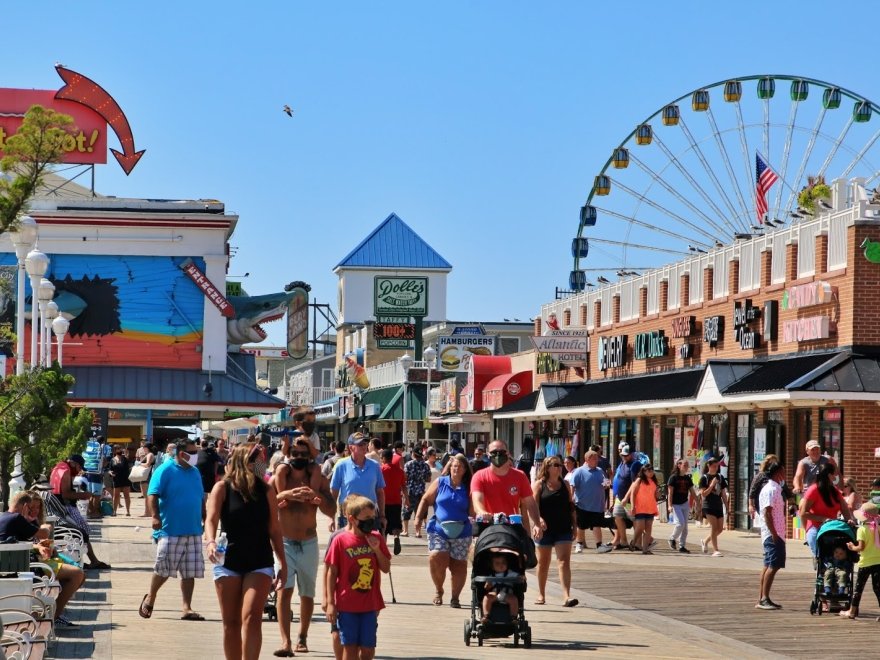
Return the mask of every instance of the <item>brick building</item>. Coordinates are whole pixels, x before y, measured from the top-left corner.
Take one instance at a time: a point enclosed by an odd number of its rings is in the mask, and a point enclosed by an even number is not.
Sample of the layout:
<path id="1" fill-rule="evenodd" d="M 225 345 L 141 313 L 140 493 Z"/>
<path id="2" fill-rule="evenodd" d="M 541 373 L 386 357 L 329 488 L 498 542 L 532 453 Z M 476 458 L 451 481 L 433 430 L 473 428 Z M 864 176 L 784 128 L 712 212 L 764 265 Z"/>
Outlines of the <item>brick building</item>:
<path id="1" fill-rule="evenodd" d="M 650 457 L 665 476 L 681 455 L 699 463 L 708 453 L 724 454 L 731 495 L 730 525 L 749 527 L 746 489 L 766 453 L 781 455 L 791 477 L 809 439 L 817 439 L 864 492 L 880 471 L 880 458 L 874 458 L 880 440 L 875 431 L 880 411 L 880 243 L 880 205 L 871 204 L 862 181 L 834 182 L 831 209 L 817 217 L 755 235 L 672 264 L 543 305 L 534 335 L 586 333 L 590 339 L 585 355 L 555 360 L 553 355 L 536 355 L 535 380 L 540 392 L 566 384 L 569 393 L 547 405 L 539 394 L 531 408 L 496 412 L 496 431 L 509 440 L 523 440 L 524 446 L 553 442 L 553 447 L 582 454 L 585 446 L 598 442 L 614 458 L 619 441 L 626 440 Z"/>

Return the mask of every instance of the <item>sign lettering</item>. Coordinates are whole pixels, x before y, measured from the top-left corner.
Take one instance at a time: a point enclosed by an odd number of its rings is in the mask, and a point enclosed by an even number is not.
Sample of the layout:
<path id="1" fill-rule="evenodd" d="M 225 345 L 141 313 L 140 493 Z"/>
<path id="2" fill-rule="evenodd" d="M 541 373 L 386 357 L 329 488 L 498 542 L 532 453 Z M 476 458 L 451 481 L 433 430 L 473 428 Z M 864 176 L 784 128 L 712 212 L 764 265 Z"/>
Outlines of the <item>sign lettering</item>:
<path id="1" fill-rule="evenodd" d="M 579 354 L 582 361 L 590 349 L 590 341 L 586 330 L 553 330 L 542 336 L 529 338 L 538 352 L 556 354 Z"/>
<path id="2" fill-rule="evenodd" d="M 621 336 L 605 337 L 600 338 L 598 342 L 598 368 L 604 372 L 609 368 L 618 368 L 624 366 L 626 359 L 626 355 L 627 335 L 619 335 Z"/>
<path id="3" fill-rule="evenodd" d="M 785 290 L 783 294 L 782 305 L 783 310 L 795 309 L 829 303 L 833 300 L 834 288 L 827 282 L 818 281 L 799 285 L 792 286 Z"/>
<path id="4" fill-rule="evenodd" d="M 308 354 L 308 335 L 309 317 L 308 294 L 305 289 L 298 287 L 293 289 L 294 295 L 288 303 L 287 316 L 287 350 L 291 357 L 299 360 Z"/>
<path id="5" fill-rule="evenodd" d="M 777 338 L 778 314 L 778 304 L 776 300 L 765 302 L 763 319 L 762 332 L 765 341 L 775 341 Z"/>
<path id="6" fill-rule="evenodd" d="M 226 298 L 204 274 L 192 260 L 188 258 L 179 266 L 184 272 L 199 288 L 204 294 L 220 311 L 223 316 L 230 319 L 235 318 L 235 311 L 231 304 Z"/>
<path id="7" fill-rule="evenodd" d="M 695 332 L 695 316 L 681 316 L 672 320 L 672 338 L 682 338 L 691 337 Z"/>
<path id="8" fill-rule="evenodd" d="M 376 276 L 374 280 L 374 311 L 376 316 L 383 315 L 405 315 L 419 317 L 426 316 L 428 312 L 428 277 L 392 277 Z"/>
<path id="9" fill-rule="evenodd" d="M 815 316 L 785 321 L 783 324 L 783 341 L 788 342 L 796 342 L 809 341 L 829 338 L 831 329 L 829 316 Z"/>
<path id="10" fill-rule="evenodd" d="M 667 355 L 668 349 L 667 339 L 662 330 L 652 332 L 635 334 L 634 355 L 635 359 L 645 359 L 662 357 Z"/>
<path id="11" fill-rule="evenodd" d="M 749 327 L 751 323 L 760 318 L 760 310 L 752 305 L 750 298 L 742 302 L 734 302 L 734 334 L 735 340 L 739 343 L 742 350 L 753 350 L 760 347 L 760 335 Z"/>
<path id="12" fill-rule="evenodd" d="M 694 349 L 692 344 L 687 343 L 685 344 L 681 344 L 678 349 L 678 354 L 679 358 L 684 359 L 689 359 L 693 357 Z"/>
<path id="13" fill-rule="evenodd" d="M 722 316 L 707 317 L 703 322 L 703 341 L 707 343 L 712 347 L 716 347 L 719 341 L 723 338 L 724 322 L 724 317 Z"/>

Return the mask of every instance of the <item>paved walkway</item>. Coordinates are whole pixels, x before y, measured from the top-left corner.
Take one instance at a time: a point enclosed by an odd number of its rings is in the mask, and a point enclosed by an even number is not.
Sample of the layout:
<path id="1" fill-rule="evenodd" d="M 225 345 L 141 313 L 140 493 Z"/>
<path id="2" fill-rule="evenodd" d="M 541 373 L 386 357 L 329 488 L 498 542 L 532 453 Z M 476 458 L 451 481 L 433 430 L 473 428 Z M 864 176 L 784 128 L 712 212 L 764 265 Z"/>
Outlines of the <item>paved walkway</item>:
<path id="1" fill-rule="evenodd" d="M 526 601 L 527 617 L 533 632 L 533 649 L 545 657 L 562 658 L 588 652 L 595 658 L 646 656 L 658 658 L 700 658 L 713 657 L 762 658 L 778 657 L 769 651 L 725 635 L 724 619 L 710 629 L 696 626 L 651 608 L 635 608 L 614 594 L 614 579 L 623 566 L 630 576 L 642 574 L 643 587 L 660 600 L 693 593 L 687 579 L 691 571 L 718 572 L 718 589 L 712 597 L 723 596 L 724 580 L 733 579 L 755 583 L 758 570 L 760 546 L 757 536 L 727 531 L 722 538 L 723 558 L 665 552 L 649 557 L 628 553 L 597 555 L 593 552 L 573 556 L 575 595 L 582 605 L 571 609 L 561 607 L 558 586 L 548 586 L 548 606 L 534 606 L 534 577 Z M 197 581 L 193 607 L 207 617 L 205 622 L 180 621 L 180 594 L 176 581 L 169 581 L 159 595 L 152 619 L 143 621 L 136 612 L 148 585 L 154 553 L 146 518 L 115 517 L 96 524 L 98 557 L 110 562 L 114 569 L 92 575 L 69 609 L 69 616 L 82 625 L 73 631 L 61 630 L 53 655 L 58 658 L 111 658 L 126 659 L 157 657 L 167 660 L 190 658 L 223 658 L 219 609 L 213 587 L 208 580 Z M 432 606 L 433 587 L 427 573 L 427 547 L 422 539 L 405 538 L 403 553 L 392 561 L 395 604 L 388 579 L 383 575 L 383 592 L 388 605 L 380 617 L 377 658 L 484 658 L 528 653 L 512 647 L 512 640 L 487 640 L 483 648 L 463 645 L 463 625 L 469 610 Z M 328 625 L 318 609 L 309 635 L 310 657 L 332 658 Z M 796 556 L 791 570 L 809 582 L 811 570 L 806 549 L 793 542 L 789 550 Z M 262 658 L 270 658 L 279 641 L 276 623 L 265 620 Z M 660 567 L 683 569 L 679 578 L 654 578 Z M 665 538 L 665 525 L 657 525 L 657 538 Z M 137 499 L 135 512 L 142 512 L 141 499 Z"/>

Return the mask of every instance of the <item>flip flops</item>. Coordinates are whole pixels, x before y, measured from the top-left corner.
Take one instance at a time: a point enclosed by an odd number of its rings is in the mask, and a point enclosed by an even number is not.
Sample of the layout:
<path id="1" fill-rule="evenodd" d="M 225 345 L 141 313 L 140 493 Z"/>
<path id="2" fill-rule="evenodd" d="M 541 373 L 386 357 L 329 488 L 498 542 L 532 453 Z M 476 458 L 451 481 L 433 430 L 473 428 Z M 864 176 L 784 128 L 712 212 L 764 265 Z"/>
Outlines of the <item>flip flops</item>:
<path id="1" fill-rule="evenodd" d="M 196 612 L 192 611 L 185 614 L 180 617 L 181 620 L 192 621 L 205 621 L 205 617 Z"/>
<path id="2" fill-rule="evenodd" d="M 308 653 L 309 651 L 307 644 L 307 640 L 306 636 L 300 635 L 296 646 L 294 650 L 297 653 Z"/>
<path id="3" fill-rule="evenodd" d="M 443 603 L 443 594 L 441 593 L 436 593 L 435 596 L 432 601 L 435 606 L 441 606 Z"/>
<path id="4" fill-rule="evenodd" d="M 153 605 L 146 604 L 146 601 L 150 594 L 145 594 L 140 605 L 138 612 L 141 617 L 147 619 L 151 618 L 153 611 Z"/>
<path id="5" fill-rule="evenodd" d="M 294 652 L 286 649 L 279 649 L 275 651 L 274 650 L 273 655 L 277 657 L 294 657 Z"/>
<path id="6" fill-rule="evenodd" d="M 579 600 L 575 598 L 570 598 L 565 600 L 563 607 L 574 607 L 578 605 L 579 604 Z"/>

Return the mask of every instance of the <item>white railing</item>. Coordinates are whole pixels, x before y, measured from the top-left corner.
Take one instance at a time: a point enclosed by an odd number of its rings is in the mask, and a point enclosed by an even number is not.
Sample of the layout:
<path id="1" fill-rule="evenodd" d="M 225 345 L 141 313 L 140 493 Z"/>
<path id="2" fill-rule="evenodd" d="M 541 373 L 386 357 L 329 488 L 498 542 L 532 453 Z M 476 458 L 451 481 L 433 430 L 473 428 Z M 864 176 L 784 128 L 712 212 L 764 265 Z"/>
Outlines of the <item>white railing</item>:
<path id="1" fill-rule="evenodd" d="M 375 388 L 388 386 L 401 385 L 404 381 L 404 370 L 397 360 L 396 360 L 365 368 L 370 384 L 370 388 Z M 426 369 L 428 365 L 423 361 L 413 361 L 411 368 L 417 368 Z M 559 317 L 561 321 L 562 315 L 560 311 Z"/>
<path id="2" fill-rule="evenodd" d="M 657 313 L 661 305 L 659 298 L 659 281 L 668 278 L 668 310 L 679 307 L 679 283 L 682 272 L 691 272 L 691 300 L 696 302 L 695 294 L 702 286 L 702 270 L 711 262 L 714 267 L 713 299 L 729 295 L 729 262 L 733 259 L 749 260 L 748 277 L 744 277 L 742 260 L 740 264 L 740 279 L 742 290 L 750 290 L 760 285 L 760 253 L 766 249 L 772 249 L 771 282 L 776 284 L 785 282 L 786 244 L 798 242 L 798 277 L 815 273 L 815 237 L 821 232 L 828 232 L 828 270 L 840 269 L 847 265 L 847 228 L 860 218 L 880 219 L 880 205 L 868 203 L 864 198 L 851 195 L 852 205 L 844 209 L 826 214 L 814 219 L 805 219 L 793 225 L 769 230 L 746 241 L 711 249 L 707 255 L 698 255 L 645 272 L 631 280 L 636 302 L 640 286 L 648 287 L 647 314 Z M 572 309 L 572 324 L 580 324 L 577 312 L 581 305 L 587 304 L 587 327 L 591 329 L 597 324 L 604 325 L 611 322 L 611 299 L 613 294 L 621 291 L 620 283 L 613 283 L 547 303 L 541 306 L 541 317 L 545 319 L 554 311 L 562 324 L 564 309 Z M 593 305 L 596 300 L 602 300 L 602 319 L 593 319 Z M 621 302 L 621 319 L 625 318 L 623 296 Z M 695 261 L 700 273 L 699 277 L 694 276 Z M 701 291 L 704 300 L 708 292 Z M 637 301 L 634 312 L 638 313 Z"/>
<path id="3" fill-rule="evenodd" d="M 335 397 L 337 393 L 335 388 L 329 387 L 291 387 L 289 394 L 288 403 L 292 406 L 313 406 L 317 403 Z"/>

